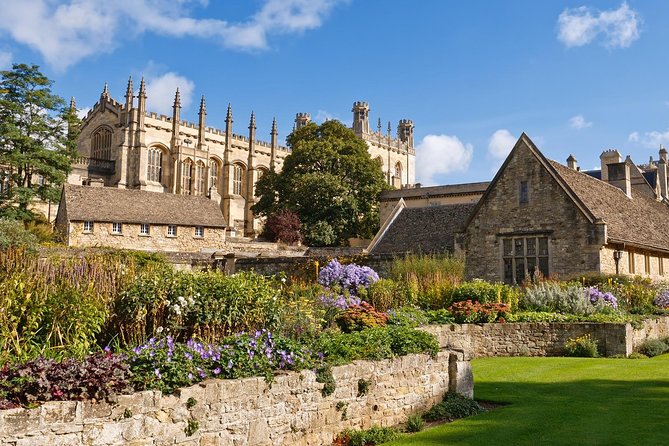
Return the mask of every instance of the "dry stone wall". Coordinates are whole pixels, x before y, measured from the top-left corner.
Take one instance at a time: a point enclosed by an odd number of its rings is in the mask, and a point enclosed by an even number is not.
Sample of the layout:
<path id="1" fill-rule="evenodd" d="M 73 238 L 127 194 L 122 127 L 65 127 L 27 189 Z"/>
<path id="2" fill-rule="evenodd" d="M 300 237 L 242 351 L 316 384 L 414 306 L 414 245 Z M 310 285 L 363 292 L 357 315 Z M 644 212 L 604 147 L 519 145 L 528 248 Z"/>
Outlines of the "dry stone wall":
<path id="1" fill-rule="evenodd" d="M 412 355 L 384 361 L 357 361 L 351 364 L 333 368 L 336 389 L 333 394 L 325 397 L 321 394 L 322 384 L 317 382 L 313 371 L 292 372 L 277 376 L 270 387 L 262 377 L 234 380 L 210 380 L 179 391 L 174 395 L 163 395 L 157 391 L 148 391 L 119 397 L 114 404 L 90 402 L 52 402 L 35 409 L 15 409 L 0 411 L 0 444 L 13 446 L 68 445 L 131 445 L 135 446 L 182 445 L 196 446 L 251 445 L 330 445 L 337 433 L 347 428 L 367 428 L 373 425 L 391 426 L 404 422 L 410 414 L 425 410 L 440 400 L 449 389 L 472 396 L 473 384 L 470 366 L 462 353 L 442 351 L 433 359 L 425 355 Z M 367 393 L 360 394 L 359 380 L 369 383 Z"/>

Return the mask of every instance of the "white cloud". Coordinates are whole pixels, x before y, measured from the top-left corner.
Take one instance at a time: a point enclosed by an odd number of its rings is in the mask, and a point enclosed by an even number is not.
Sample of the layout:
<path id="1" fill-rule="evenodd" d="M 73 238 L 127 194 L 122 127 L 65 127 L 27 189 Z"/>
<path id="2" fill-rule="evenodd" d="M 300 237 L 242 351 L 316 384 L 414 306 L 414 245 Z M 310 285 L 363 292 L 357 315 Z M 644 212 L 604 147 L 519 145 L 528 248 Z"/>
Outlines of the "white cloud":
<path id="1" fill-rule="evenodd" d="M 257 12 L 244 23 L 231 23 L 215 17 L 193 18 L 190 8 L 194 3 L 206 8 L 207 0 L 117 0 L 113 2 L 98 0 L 3 0 L 0 18 L 0 32 L 6 32 L 14 41 L 28 46 L 40 53 L 46 61 L 56 69 L 62 70 L 91 55 L 112 51 L 121 39 L 119 33 L 137 35 L 145 32 L 178 37 L 196 37 L 216 41 L 228 48 L 251 50 L 261 50 L 268 48 L 268 36 L 274 34 L 299 33 L 320 27 L 333 7 L 348 0 L 266 0 Z"/>
<path id="2" fill-rule="evenodd" d="M 79 119 L 84 119 L 90 111 L 92 109 L 89 107 L 83 107 L 85 108 L 77 109 L 77 115 Z"/>
<path id="3" fill-rule="evenodd" d="M 499 129 L 493 133 L 489 141 L 488 152 L 494 159 L 500 160 L 506 158 L 514 146 L 517 140 L 518 139 L 506 129 Z"/>
<path id="4" fill-rule="evenodd" d="M 577 47 L 589 44 L 597 39 L 605 46 L 611 48 L 622 48 L 629 47 L 640 35 L 642 19 L 639 13 L 629 7 L 624 1 L 618 9 L 601 11 L 583 6 L 572 9 L 565 9 L 558 18 L 558 39 L 568 47 Z"/>
<path id="5" fill-rule="evenodd" d="M 3 70 L 10 69 L 12 64 L 12 54 L 8 52 L 0 51 L 0 70 Z"/>
<path id="6" fill-rule="evenodd" d="M 569 119 L 569 126 L 572 128 L 579 130 L 590 127 L 592 126 L 592 122 L 590 122 L 586 121 L 584 117 L 581 115 L 576 115 Z"/>
<path id="7" fill-rule="evenodd" d="M 466 171 L 470 164 L 473 154 L 473 146 L 462 142 L 455 136 L 451 136 L 443 135 L 428 135 L 424 137 L 416 149 L 416 159 L 417 176 L 424 185 L 434 185 L 436 180 L 437 175 L 460 171 Z"/>
<path id="8" fill-rule="evenodd" d="M 146 78 L 147 101 L 147 109 L 162 114 L 170 116 L 172 111 L 176 89 L 179 87 L 182 109 L 188 109 L 192 103 L 193 99 L 193 94 L 195 85 L 192 81 L 185 77 L 173 72 L 168 72 L 159 76 L 150 76 Z"/>
<path id="9" fill-rule="evenodd" d="M 639 142 L 640 138 L 639 132 L 637 131 L 635 131 L 631 133 L 630 134 L 628 137 L 628 141 L 631 142 Z"/>
<path id="10" fill-rule="evenodd" d="M 643 136 L 640 135 L 639 132 L 634 132 L 629 135 L 628 140 L 631 142 L 639 142 L 644 146 L 650 148 L 659 148 L 660 145 L 666 146 L 669 145 L 669 129 L 663 131 L 654 131 L 644 132 Z"/>

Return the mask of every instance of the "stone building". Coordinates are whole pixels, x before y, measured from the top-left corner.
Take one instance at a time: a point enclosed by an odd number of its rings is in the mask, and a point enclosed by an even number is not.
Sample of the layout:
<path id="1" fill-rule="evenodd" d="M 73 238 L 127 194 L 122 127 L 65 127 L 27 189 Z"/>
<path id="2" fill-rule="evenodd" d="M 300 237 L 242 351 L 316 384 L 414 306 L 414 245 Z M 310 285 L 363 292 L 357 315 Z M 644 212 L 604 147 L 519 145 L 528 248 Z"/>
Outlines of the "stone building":
<path id="1" fill-rule="evenodd" d="M 568 158 L 568 166 L 546 159 L 527 135 L 523 133 L 468 219 L 462 242 L 466 255 L 466 273 L 469 277 L 518 284 L 537 270 L 545 276 L 576 276 L 585 272 L 617 273 L 643 276 L 660 279 L 669 277 L 669 202 L 667 198 L 667 153 L 663 148 L 660 152 L 660 160 L 645 167 L 636 166 L 629 157 L 624 162 L 616 150 L 606 151 L 601 155 L 601 171 L 581 172 L 573 156 Z"/>
<path id="2" fill-rule="evenodd" d="M 280 170 L 290 149 L 278 144 L 277 120 L 273 121 L 269 142 L 256 139 L 255 115 L 251 114 L 247 132 L 243 136 L 233 132 L 232 108 L 228 106 L 224 130 L 207 127 L 205 99 L 201 99 L 197 123 L 183 121 L 180 116 L 181 108 L 180 93 L 176 91 L 171 117 L 157 114 L 146 110 L 147 91 L 143 80 L 136 96 L 131 78 L 128 83 L 124 102 L 114 101 L 105 85 L 99 100 L 92 108 L 81 124 L 77 145 L 79 157 L 68 180 L 72 184 L 82 184 L 92 178 L 101 178 L 107 187 L 186 195 L 207 196 L 214 190 L 222 196 L 221 209 L 232 233 L 254 237 L 259 229 L 259 222 L 250 209 L 255 202 L 255 184 L 264 173 L 272 169 Z M 374 132 L 369 129 L 369 105 L 363 102 L 356 102 L 353 107 L 353 130 L 367 143 L 371 156 L 382 160 L 389 184 L 399 187 L 413 183 L 415 178 L 415 152 L 413 148 L 413 122 L 408 120 L 399 121 L 397 137 Z M 298 113 L 295 120 L 296 128 L 310 122 L 310 114 Z"/>
<path id="3" fill-rule="evenodd" d="M 83 186 L 66 184 L 63 189 L 55 226 L 67 246 L 80 247 L 102 246 L 107 247 L 155 251 L 171 251 L 190 252 L 213 251 L 225 248 L 226 226 L 218 201 L 201 196 L 159 193 L 135 189 L 122 189 L 102 186 L 102 181 L 93 181 L 91 186 Z"/>

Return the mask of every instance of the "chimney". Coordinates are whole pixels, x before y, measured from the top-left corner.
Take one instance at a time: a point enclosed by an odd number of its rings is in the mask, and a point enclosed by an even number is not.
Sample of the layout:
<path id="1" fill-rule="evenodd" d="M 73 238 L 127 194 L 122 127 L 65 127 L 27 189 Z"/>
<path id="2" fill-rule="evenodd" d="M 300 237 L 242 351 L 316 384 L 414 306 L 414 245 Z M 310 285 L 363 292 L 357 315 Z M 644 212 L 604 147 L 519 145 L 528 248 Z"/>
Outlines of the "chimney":
<path id="1" fill-rule="evenodd" d="M 668 165 L 666 157 L 666 150 L 665 153 L 665 158 L 661 157 L 657 165 L 657 180 L 659 184 L 659 189 L 661 199 L 669 200 L 668 191 L 668 180 L 667 175 Z"/>
<path id="2" fill-rule="evenodd" d="M 606 165 L 607 171 L 607 181 L 612 185 L 620 189 L 630 198 L 632 198 L 631 191 L 632 190 L 631 183 L 631 178 L 630 165 L 633 165 L 629 155 L 624 162 L 612 163 Z M 604 172 L 602 172 L 602 176 L 604 176 Z"/>
<path id="3" fill-rule="evenodd" d="M 567 159 L 567 166 L 571 169 L 578 171 L 579 170 L 576 158 L 575 158 L 571 153 Z"/>
<path id="4" fill-rule="evenodd" d="M 615 149 L 604 150 L 600 156 L 601 166 L 601 180 L 609 182 L 608 170 L 607 166 L 610 164 L 614 164 L 621 163 L 622 159 L 620 153 Z"/>
<path id="5" fill-rule="evenodd" d="M 660 159 L 665 161 L 665 163 L 669 163 L 667 150 L 664 146 L 660 145 L 659 155 Z"/>

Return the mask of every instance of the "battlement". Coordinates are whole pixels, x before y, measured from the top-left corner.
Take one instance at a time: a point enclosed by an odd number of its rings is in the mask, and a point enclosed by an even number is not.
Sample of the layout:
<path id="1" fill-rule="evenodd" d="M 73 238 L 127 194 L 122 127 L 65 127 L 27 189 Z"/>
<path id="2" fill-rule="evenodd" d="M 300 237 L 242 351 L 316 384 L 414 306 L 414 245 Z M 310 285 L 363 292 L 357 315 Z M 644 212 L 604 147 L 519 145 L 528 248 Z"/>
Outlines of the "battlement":
<path id="1" fill-rule="evenodd" d="M 367 102 L 363 101 L 356 101 L 355 103 L 354 101 L 353 108 L 354 110 L 363 108 L 364 109 L 369 109 L 369 106 Z"/>
<path id="2" fill-rule="evenodd" d="M 310 120 L 311 118 L 311 117 L 310 113 L 297 113 L 296 115 L 296 119 L 303 119 Z"/>
<path id="3" fill-rule="evenodd" d="M 399 121 L 399 125 L 402 126 L 413 127 L 414 125 L 412 120 L 410 119 L 402 119 Z"/>

